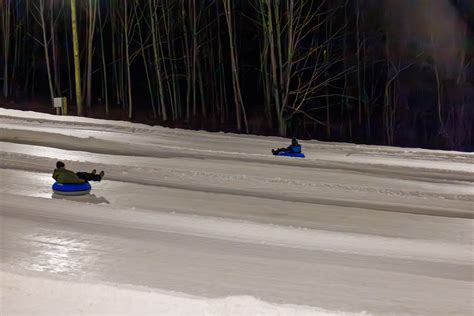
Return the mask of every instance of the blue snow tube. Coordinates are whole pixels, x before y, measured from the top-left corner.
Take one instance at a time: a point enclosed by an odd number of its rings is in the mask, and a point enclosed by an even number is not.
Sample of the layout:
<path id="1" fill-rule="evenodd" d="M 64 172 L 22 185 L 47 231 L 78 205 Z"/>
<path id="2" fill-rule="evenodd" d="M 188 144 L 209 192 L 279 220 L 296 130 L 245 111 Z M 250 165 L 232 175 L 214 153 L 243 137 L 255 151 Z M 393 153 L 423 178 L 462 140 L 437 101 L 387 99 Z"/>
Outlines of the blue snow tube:
<path id="1" fill-rule="evenodd" d="M 87 182 L 78 184 L 63 184 L 56 182 L 55 182 L 52 187 L 53 192 L 57 194 L 64 195 L 75 196 L 80 195 L 84 195 L 89 193 L 91 189 L 91 185 Z"/>
<path id="2" fill-rule="evenodd" d="M 301 153 L 289 152 L 281 152 L 277 155 L 280 156 L 292 157 L 301 158 L 305 158 L 305 155 L 304 154 L 300 152 Z"/>

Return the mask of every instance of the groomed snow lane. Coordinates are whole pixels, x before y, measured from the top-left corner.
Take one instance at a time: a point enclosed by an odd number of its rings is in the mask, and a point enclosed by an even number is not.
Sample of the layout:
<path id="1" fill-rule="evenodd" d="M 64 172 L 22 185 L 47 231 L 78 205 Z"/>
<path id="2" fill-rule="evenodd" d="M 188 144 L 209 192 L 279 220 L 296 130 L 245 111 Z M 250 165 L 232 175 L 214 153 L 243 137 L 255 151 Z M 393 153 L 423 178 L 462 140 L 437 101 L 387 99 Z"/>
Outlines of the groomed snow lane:
<path id="1" fill-rule="evenodd" d="M 463 256 L 454 245 L 443 250 L 442 245 L 423 241 L 393 240 L 397 244 L 384 249 L 379 247 L 385 243 L 383 239 L 340 235 L 314 231 L 300 232 L 280 227 L 255 226 L 249 223 L 231 222 L 169 214 L 156 217 L 146 213 L 117 210 L 102 206 L 91 206 L 77 213 L 75 203 L 64 209 L 64 201 L 33 198 L 24 199 L 23 206 L 15 206 L 16 198 L 3 196 L 3 200 L 10 211 L 2 212 L 2 224 L 4 228 L 4 241 L 1 254 L 3 266 L 7 271 L 21 269 L 38 274 L 58 275 L 74 280 L 145 286 L 213 298 L 240 295 L 250 295 L 268 302 L 318 306 L 328 310 L 340 310 L 350 312 L 369 311 L 376 314 L 446 314 L 467 315 L 471 298 L 472 278 L 468 245 Z M 321 242 L 319 238 L 307 239 L 307 246 L 299 244 L 298 232 L 309 238 L 313 234 L 333 244 Z M 308 249 L 319 245 L 324 249 Z M 267 233 L 257 238 L 263 229 Z M 282 239 L 287 245 L 277 245 Z M 31 204 L 37 209 L 31 211 Z M 212 228 L 219 226 L 218 232 Z"/>

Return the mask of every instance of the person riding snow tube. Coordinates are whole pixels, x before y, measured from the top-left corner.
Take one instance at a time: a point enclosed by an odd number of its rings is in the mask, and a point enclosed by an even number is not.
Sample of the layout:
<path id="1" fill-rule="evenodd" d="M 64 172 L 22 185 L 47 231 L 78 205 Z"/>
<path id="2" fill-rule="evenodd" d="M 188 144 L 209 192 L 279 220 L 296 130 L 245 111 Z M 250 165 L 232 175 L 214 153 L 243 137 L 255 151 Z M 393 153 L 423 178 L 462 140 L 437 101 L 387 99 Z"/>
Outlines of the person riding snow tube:
<path id="1" fill-rule="evenodd" d="M 282 156 L 303 158 L 306 156 L 302 153 L 302 146 L 300 145 L 295 137 L 293 137 L 292 140 L 291 145 L 285 148 L 272 149 L 272 151 L 273 155 L 280 156 Z"/>
<path id="2" fill-rule="evenodd" d="M 82 195 L 87 194 L 91 191 L 91 186 L 87 181 L 101 181 L 104 175 L 104 171 L 101 171 L 100 174 L 96 174 L 95 168 L 91 173 L 85 172 L 79 172 L 75 173 L 72 171 L 65 168 L 65 164 L 59 160 L 56 164 L 56 168 L 53 173 L 53 177 L 56 181 L 53 185 L 52 189 L 54 193 L 65 195 Z"/>

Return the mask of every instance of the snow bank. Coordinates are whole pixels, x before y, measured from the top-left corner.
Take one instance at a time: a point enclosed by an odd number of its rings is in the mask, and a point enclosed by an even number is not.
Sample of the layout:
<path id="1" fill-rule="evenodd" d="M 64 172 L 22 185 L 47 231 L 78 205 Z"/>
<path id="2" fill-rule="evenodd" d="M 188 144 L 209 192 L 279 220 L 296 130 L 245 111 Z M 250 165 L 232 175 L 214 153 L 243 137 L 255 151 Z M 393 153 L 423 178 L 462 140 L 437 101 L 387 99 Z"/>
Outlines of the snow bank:
<path id="1" fill-rule="evenodd" d="M 123 314 L 178 315 L 208 316 L 217 315 L 267 315 L 271 316 L 280 315 L 305 315 L 318 316 L 341 315 L 369 315 L 364 312 L 357 314 L 330 312 L 308 306 L 286 305 L 271 304 L 249 296 L 235 296 L 213 299 L 202 298 L 179 293 L 175 293 L 128 286 L 124 287 L 108 284 L 96 284 L 74 283 L 62 280 L 41 278 L 16 274 L 0 271 L 0 278 L 2 285 L 0 295 L 0 314 L 5 315 L 19 314 L 36 315 L 51 315 L 56 314 L 65 315 L 104 314 L 102 313 Z"/>
<path id="2" fill-rule="evenodd" d="M 31 120 L 33 119 L 39 121 L 52 121 L 72 123 L 89 123 L 87 124 L 95 123 L 100 124 L 104 126 L 118 126 L 132 128 L 142 127 L 143 128 L 150 128 L 151 126 L 145 124 L 133 123 L 125 121 L 112 120 L 96 119 L 89 118 L 76 116 L 61 116 L 38 112 L 30 111 L 26 111 L 16 110 L 10 109 L 0 108 L 0 116 L 14 118 L 16 119 L 19 118 Z"/>

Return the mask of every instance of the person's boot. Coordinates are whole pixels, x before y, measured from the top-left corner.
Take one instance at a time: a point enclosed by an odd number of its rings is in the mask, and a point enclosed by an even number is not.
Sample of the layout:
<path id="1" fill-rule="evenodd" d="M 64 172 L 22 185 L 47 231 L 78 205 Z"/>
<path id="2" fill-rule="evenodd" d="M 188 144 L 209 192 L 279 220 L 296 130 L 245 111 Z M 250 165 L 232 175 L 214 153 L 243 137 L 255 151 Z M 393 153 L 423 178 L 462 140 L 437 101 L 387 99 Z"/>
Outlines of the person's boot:
<path id="1" fill-rule="evenodd" d="M 104 171 L 101 171 L 99 175 L 100 176 L 100 180 L 98 181 L 101 181 L 105 174 Z"/>
<path id="2" fill-rule="evenodd" d="M 96 169 L 93 169 L 91 173 L 93 175 L 97 174 L 96 173 Z"/>

